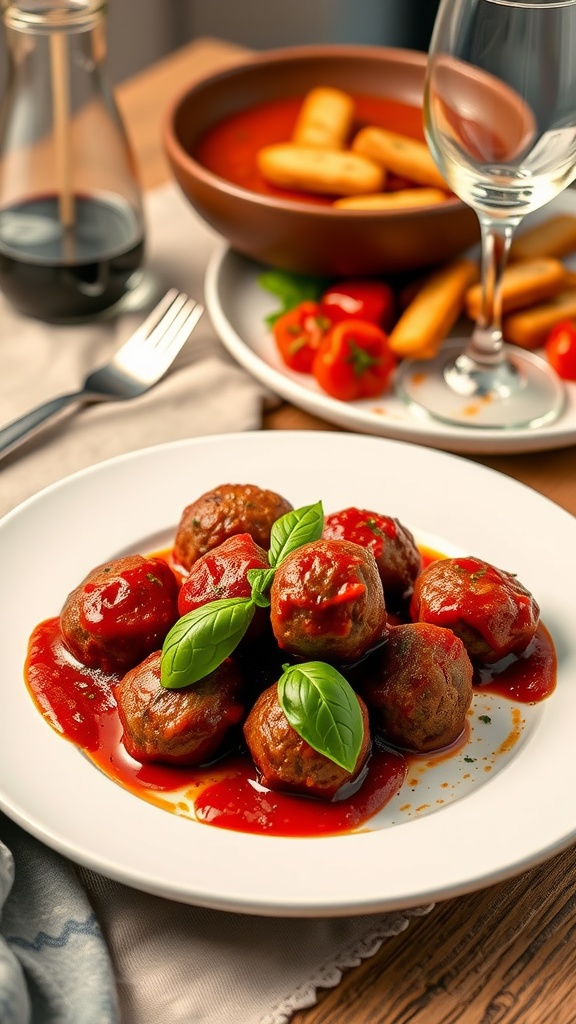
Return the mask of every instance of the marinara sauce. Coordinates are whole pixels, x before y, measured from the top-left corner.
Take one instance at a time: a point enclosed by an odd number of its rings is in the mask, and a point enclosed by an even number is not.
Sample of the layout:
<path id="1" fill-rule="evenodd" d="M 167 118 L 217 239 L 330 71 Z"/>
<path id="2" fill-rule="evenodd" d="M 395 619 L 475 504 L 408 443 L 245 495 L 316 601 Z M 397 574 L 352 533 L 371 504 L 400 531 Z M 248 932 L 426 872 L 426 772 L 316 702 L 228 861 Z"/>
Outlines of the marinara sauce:
<path id="1" fill-rule="evenodd" d="M 237 185 L 260 194 L 325 205 L 331 205 L 331 198 L 278 188 L 265 180 L 258 170 L 256 157 L 259 150 L 265 146 L 289 141 L 301 107 L 303 96 L 273 100 L 255 105 L 229 116 L 210 128 L 199 141 L 193 153 L 195 159 L 213 173 Z M 424 141 L 421 109 L 390 98 L 351 94 L 355 104 L 356 120 L 352 130 L 352 136 L 361 128 L 368 125 L 380 127 Z M 390 175 L 385 186 L 390 190 L 407 186 L 408 182 Z"/>
<path id="2" fill-rule="evenodd" d="M 83 666 L 66 650 L 57 616 L 38 624 L 30 639 L 25 672 L 26 684 L 41 714 L 56 731 L 82 749 L 106 775 L 141 798 L 173 812 L 181 812 L 204 823 L 232 830 L 280 836 L 314 836 L 345 833 L 358 829 L 382 809 L 401 788 L 416 757 L 373 742 L 373 751 L 362 778 L 329 802 L 268 790 L 260 785 L 254 765 L 240 744 L 213 764 L 200 768 L 176 767 L 159 764 L 141 764 L 129 756 L 122 743 L 122 728 L 117 714 L 114 688 L 120 676 Z M 535 704 L 553 693 L 556 679 L 556 657 L 553 641 L 543 624 L 521 656 L 511 656 L 497 664 L 475 671 L 475 687 L 486 693 L 493 692 L 520 703 Z M 432 754 L 444 758 L 460 750 L 467 740 L 465 734 L 452 748 Z M 167 797 L 182 793 L 182 805 Z M 423 563 L 430 561 L 432 556 L 423 552 Z"/>

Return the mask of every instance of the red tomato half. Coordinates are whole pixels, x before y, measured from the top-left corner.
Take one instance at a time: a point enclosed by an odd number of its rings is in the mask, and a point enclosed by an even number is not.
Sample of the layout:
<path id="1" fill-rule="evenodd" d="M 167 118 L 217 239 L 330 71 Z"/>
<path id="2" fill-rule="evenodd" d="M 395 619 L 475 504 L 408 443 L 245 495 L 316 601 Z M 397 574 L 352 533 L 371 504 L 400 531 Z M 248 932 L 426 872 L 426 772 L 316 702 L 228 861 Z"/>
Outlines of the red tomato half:
<path id="1" fill-rule="evenodd" d="M 353 319 L 371 321 L 387 331 L 393 326 L 395 315 L 395 295 L 388 283 L 369 280 L 352 280 L 339 282 L 328 289 L 322 297 L 320 303 L 322 313 L 334 323 L 339 322 L 344 319 Z"/>
<path id="2" fill-rule="evenodd" d="M 320 387 L 333 397 L 346 401 L 364 397 L 375 397 L 386 390 L 397 361 L 388 344 L 388 338 L 384 331 L 376 325 L 367 321 L 349 319 L 336 324 L 329 330 L 321 344 L 313 363 L 312 372 Z"/>
<path id="3" fill-rule="evenodd" d="M 545 343 L 545 353 L 549 363 L 560 377 L 566 380 L 576 381 L 576 326 L 573 322 L 566 320 L 558 323 L 550 330 Z"/>
<path id="4" fill-rule="evenodd" d="M 280 316 L 274 323 L 273 334 L 279 351 L 285 364 L 290 368 L 299 372 L 310 373 L 312 369 L 312 363 L 330 323 L 322 313 L 319 303 L 311 301 L 304 301 Z"/>

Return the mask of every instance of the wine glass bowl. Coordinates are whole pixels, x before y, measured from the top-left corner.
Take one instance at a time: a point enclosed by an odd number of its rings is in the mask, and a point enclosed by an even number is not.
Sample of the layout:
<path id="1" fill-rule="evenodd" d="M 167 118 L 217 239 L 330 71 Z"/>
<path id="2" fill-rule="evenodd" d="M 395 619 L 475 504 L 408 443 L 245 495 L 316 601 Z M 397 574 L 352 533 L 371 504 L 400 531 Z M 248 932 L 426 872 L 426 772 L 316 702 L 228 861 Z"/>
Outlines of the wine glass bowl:
<path id="1" fill-rule="evenodd" d="M 438 155 L 437 135 L 442 138 L 443 159 L 454 162 L 453 171 L 454 175 L 472 175 L 471 189 L 477 177 L 479 168 L 492 165 L 501 169 L 503 164 L 510 166 L 532 146 L 536 131 L 536 122 L 533 110 L 519 94 L 505 82 L 464 61 L 442 54 L 437 59 L 426 95 L 424 115 L 428 130 L 434 131 L 433 152 Z M 466 182 L 462 180 L 461 189 L 466 190 Z"/>
<path id="2" fill-rule="evenodd" d="M 560 415 L 565 401 L 563 385 L 546 362 L 537 355 L 506 345 L 501 330 L 501 283 L 514 233 L 524 216 L 546 205 L 576 177 L 576 0 L 441 0 L 429 50 L 424 95 L 424 122 L 427 141 L 437 165 L 455 193 L 476 212 L 480 223 L 482 297 L 479 317 L 470 340 L 447 345 L 437 358 L 404 364 L 398 376 L 398 391 L 423 413 L 451 422 L 482 427 L 539 427 Z"/>

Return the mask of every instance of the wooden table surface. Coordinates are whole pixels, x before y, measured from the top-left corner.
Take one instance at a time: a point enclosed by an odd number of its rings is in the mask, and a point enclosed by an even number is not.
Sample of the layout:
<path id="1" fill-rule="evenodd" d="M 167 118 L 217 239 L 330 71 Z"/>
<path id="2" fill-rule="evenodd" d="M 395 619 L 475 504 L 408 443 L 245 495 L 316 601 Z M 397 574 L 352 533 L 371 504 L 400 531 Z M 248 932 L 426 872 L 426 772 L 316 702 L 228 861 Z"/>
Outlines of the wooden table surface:
<path id="1" fill-rule="evenodd" d="M 549 862 L 518 877 L 476 893 L 439 903 L 428 916 L 413 920 L 403 935 L 385 941 L 378 954 L 347 973 L 338 986 L 325 992 L 315 1007 L 296 1013 L 293 1024 L 449 1024 L 458 1020 L 469 1024 L 576 1024 L 576 845 Z M 194 77 L 243 58 L 246 50 L 214 39 L 200 39 L 188 45 L 124 83 L 117 90 L 117 99 L 131 138 L 145 189 L 160 185 L 171 176 L 162 146 L 163 124 L 172 99 Z M 506 456 L 474 457 L 477 461 L 525 483 L 576 514 L 576 446 L 552 452 Z M 268 415 L 264 426 L 269 429 L 336 429 L 326 423 L 286 404 Z M 576 799 L 576 794 L 566 794 L 565 799 Z"/>

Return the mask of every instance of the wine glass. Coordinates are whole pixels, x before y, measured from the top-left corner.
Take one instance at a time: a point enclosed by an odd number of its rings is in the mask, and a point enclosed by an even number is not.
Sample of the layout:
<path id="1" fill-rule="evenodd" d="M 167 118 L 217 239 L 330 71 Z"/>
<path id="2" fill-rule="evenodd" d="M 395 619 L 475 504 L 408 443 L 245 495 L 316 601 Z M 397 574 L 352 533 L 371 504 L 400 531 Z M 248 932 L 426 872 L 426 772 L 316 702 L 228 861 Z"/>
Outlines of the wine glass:
<path id="1" fill-rule="evenodd" d="M 417 411 L 453 424 L 495 429 L 538 428 L 559 416 L 565 401 L 565 387 L 545 360 L 531 352 L 505 344 L 502 334 L 501 282 L 514 232 L 524 216 L 546 205 L 576 177 L 576 0 L 441 0 L 430 44 L 424 92 L 424 127 L 430 150 L 451 189 L 476 212 L 480 222 L 482 295 L 479 316 L 470 340 L 446 342 L 435 359 L 407 361 L 398 373 L 398 391 Z"/>

